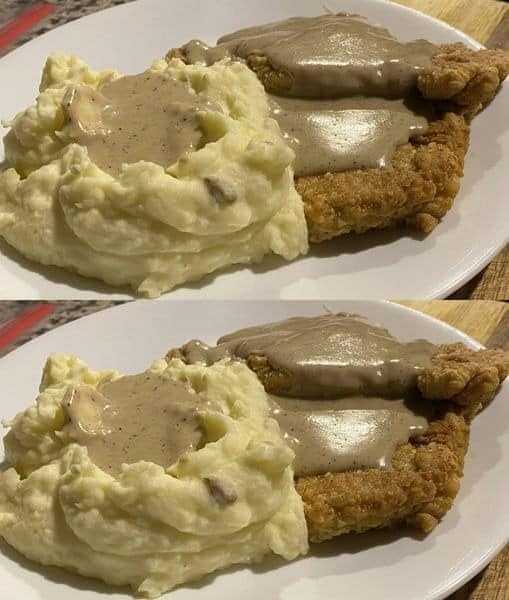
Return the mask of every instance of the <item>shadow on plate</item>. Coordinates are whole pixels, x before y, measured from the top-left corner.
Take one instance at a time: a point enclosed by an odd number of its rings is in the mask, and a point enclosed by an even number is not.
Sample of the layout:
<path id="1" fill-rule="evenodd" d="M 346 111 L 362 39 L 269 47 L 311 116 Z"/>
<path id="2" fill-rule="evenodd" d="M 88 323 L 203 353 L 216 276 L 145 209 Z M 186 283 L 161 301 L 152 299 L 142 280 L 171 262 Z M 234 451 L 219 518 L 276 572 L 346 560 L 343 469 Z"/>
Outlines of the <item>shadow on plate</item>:
<path id="1" fill-rule="evenodd" d="M 4 240 L 0 238 L 0 253 L 23 268 L 27 272 L 36 274 L 53 283 L 61 285 L 67 285 L 75 289 L 110 295 L 113 293 L 127 295 L 133 298 L 136 297 L 130 288 L 111 286 L 96 279 L 85 277 L 76 273 L 72 273 L 62 268 L 54 266 L 48 266 L 37 263 L 26 258 Z M 16 272 L 16 277 L 20 277 L 20 273 Z M 3 268 L 8 268 L 5 262 Z"/>
<path id="2" fill-rule="evenodd" d="M 75 589 L 91 591 L 98 593 L 111 595 L 123 592 L 129 596 L 133 595 L 128 587 L 111 586 L 89 577 L 87 577 L 72 573 L 62 568 L 50 566 L 44 566 L 30 560 L 17 551 L 0 538 L 0 554 L 4 556 L 11 561 L 23 569 L 35 574 L 52 583 L 69 586 L 70 590 Z"/>
<path id="3" fill-rule="evenodd" d="M 302 264 L 302 272 L 297 275 L 293 269 L 281 270 L 281 277 L 278 281 L 280 289 L 295 283 L 297 278 L 315 279 L 316 270 L 314 259 L 347 258 L 354 257 L 360 253 L 380 247 L 388 246 L 403 239 L 407 239 L 419 242 L 425 240 L 426 236 L 413 235 L 409 232 L 394 228 L 377 231 L 370 231 L 359 235 L 355 234 L 349 234 L 318 244 L 312 244 L 309 253 L 289 263 L 279 256 L 273 255 L 267 255 L 259 264 L 243 265 L 235 265 L 210 274 L 197 281 L 186 284 L 175 289 L 188 289 L 199 290 L 212 284 L 217 278 L 243 270 L 248 270 L 254 274 L 263 274 L 283 267 L 290 264 Z M 321 271 L 318 278 L 358 271 L 358 264 L 349 260 L 341 263 L 339 268 L 338 263 L 330 261 L 328 272 Z M 370 267 L 382 267 L 394 264 L 394 257 L 379 255 L 373 255 Z M 412 254 L 418 254 L 430 248 L 421 247 L 418 242 L 412 249 Z M 447 220 L 455 219 L 454 226 L 459 217 L 449 214 Z M 431 236 L 439 234 L 437 229 Z"/>
<path id="4" fill-rule="evenodd" d="M 309 259 L 317 258 L 322 259 L 354 255 L 377 247 L 386 246 L 405 238 L 420 241 L 425 238 L 399 229 L 389 229 L 380 231 L 371 231 L 360 235 L 350 234 L 319 244 L 312 244 L 309 254 L 292 261 L 303 265 L 302 277 L 313 278 L 315 270 Z M 77 290 L 109 295 L 114 294 L 125 295 L 132 298 L 138 297 L 130 288 L 111 286 L 96 279 L 85 277 L 56 266 L 45 266 L 28 259 L 0 238 L 0 252 L 27 272 L 36 274 L 51 282 L 60 285 L 67 285 Z M 249 265 L 235 265 L 212 273 L 195 282 L 190 282 L 174 289 L 200 290 L 212 284 L 218 277 L 244 270 L 248 270 L 255 274 L 266 273 L 290 264 L 279 256 L 267 255 L 261 263 Z M 289 269 L 282 277 L 280 288 L 295 282 L 295 273 Z M 381 258 L 374 256 L 371 267 L 385 266 L 394 262 L 393 258 Z M 330 273 L 321 273 L 320 277 L 331 275 L 337 275 L 339 270 L 336 264 L 332 263 Z M 349 269 L 347 264 L 343 262 L 341 272 L 357 269 L 353 263 Z M 415 244 L 415 253 L 420 253 L 419 245 Z M 23 273 L 16 272 L 16 277 L 22 277 Z M 4 263 L 4 268 L 9 268 L 8 263 Z"/>
<path id="5" fill-rule="evenodd" d="M 130 596 L 134 595 L 128 587 L 111 586 L 91 578 L 72 573 L 62 568 L 43 566 L 28 559 L 0 539 L 0 553 L 14 564 L 51 582 L 58 584 L 63 584 L 75 589 L 92 591 L 98 593 L 111 595 L 123 592 Z M 312 544 L 308 555 L 298 559 L 299 562 L 309 557 L 326 558 L 334 556 L 340 557 L 345 554 L 355 554 L 377 546 L 382 546 L 390 544 L 403 537 L 409 537 L 405 530 L 382 530 L 361 534 L 348 534 L 331 541 L 320 544 Z M 218 577 L 238 572 L 243 569 L 242 565 L 233 566 L 210 574 L 197 581 L 185 584 L 182 589 L 197 590 L 208 586 Z M 279 557 L 269 556 L 260 563 L 244 567 L 256 574 L 262 574 L 282 568 L 290 564 Z"/>
<path id="6" fill-rule="evenodd" d="M 244 566 L 240 565 L 230 567 L 208 575 L 198 581 L 184 586 L 191 589 L 200 589 L 209 585 L 218 577 L 246 569 L 256 574 L 263 574 L 284 568 L 286 566 L 312 558 L 325 559 L 333 557 L 341 558 L 342 555 L 350 555 L 359 553 L 376 547 L 389 545 L 403 538 L 418 540 L 422 539 L 412 534 L 409 529 L 399 527 L 399 529 L 371 531 L 360 534 L 347 534 L 326 542 L 318 544 L 311 544 L 309 553 L 289 563 L 276 555 L 267 556 L 261 563 Z M 286 582 L 286 575 L 281 574 L 281 586 L 287 585 L 295 576 L 293 571 L 287 575 L 290 579 Z M 418 544 L 412 552 L 416 554 L 421 551 Z M 395 559 L 391 558 L 389 562 L 393 563 Z M 310 577 L 313 573 L 305 573 Z M 381 565 L 377 562 L 377 567 Z"/>

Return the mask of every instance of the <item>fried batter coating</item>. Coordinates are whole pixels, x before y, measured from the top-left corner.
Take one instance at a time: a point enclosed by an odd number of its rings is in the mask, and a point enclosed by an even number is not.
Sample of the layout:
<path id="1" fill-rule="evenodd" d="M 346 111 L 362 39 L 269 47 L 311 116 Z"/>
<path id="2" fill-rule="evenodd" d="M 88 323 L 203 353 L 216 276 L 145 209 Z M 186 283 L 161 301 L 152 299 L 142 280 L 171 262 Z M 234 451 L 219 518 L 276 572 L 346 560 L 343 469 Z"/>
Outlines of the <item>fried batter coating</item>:
<path id="1" fill-rule="evenodd" d="M 442 119 L 430 123 L 428 132 L 399 147 L 393 155 L 391 167 L 348 171 L 296 178 L 296 188 L 303 198 L 310 242 L 320 242 L 351 232 L 357 233 L 403 224 L 424 233 L 429 233 L 449 210 L 460 187 L 465 155 L 468 148 L 469 138 L 469 128 L 464 118 L 453 113 L 446 113 Z"/>
<path id="2" fill-rule="evenodd" d="M 460 42 L 441 45 L 438 53 L 432 58 L 431 63 L 418 77 L 417 86 L 423 97 L 436 101 L 447 101 L 448 110 L 459 113 L 471 118 L 492 100 L 498 91 L 502 83 L 509 73 L 509 51 L 487 49 L 473 50 Z M 275 70 L 266 56 L 257 54 L 247 56 L 247 64 L 255 72 L 267 91 L 277 95 L 285 95 L 292 86 L 292 75 L 286 72 Z M 185 52 L 180 51 L 173 54 L 173 56 L 185 57 Z"/>
<path id="3" fill-rule="evenodd" d="M 436 401 L 443 401 L 446 406 L 452 406 L 456 412 L 469 420 L 480 410 L 491 401 L 504 379 L 509 375 L 509 353 L 500 349 L 474 351 L 461 343 L 438 345 L 438 352 L 431 357 L 432 366 L 418 376 L 417 386 L 424 399 Z M 301 392 L 290 374 L 273 367 L 265 356 L 251 355 L 247 358 L 247 364 L 257 375 L 267 392 L 278 395 L 298 396 Z"/>
<path id="4" fill-rule="evenodd" d="M 396 149 L 389 168 L 350 171 L 297 178 L 296 186 L 303 199 L 311 242 L 320 242 L 348 233 L 362 233 L 368 230 L 405 225 L 424 234 L 430 233 L 450 209 L 459 190 L 469 138 L 468 121 L 491 101 L 509 73 L 509 52 L 500 50 L 472 50 L 460 43 L 441 46 L 440 52 L 432 60 L 432 65 L 418 77 L 418 88 L 422 95 L 433 102 L 434 106 L 444 112 L 444 117 L 430 124 L 429 132 Z M 275 72 L 263 57 L 253 56 L 247 61 L 269 92 L 281 93 L 291 82 L 281 73 Z"/>
<path id="5" fill-rule="evenodd" d="M 465 453 L 468 447 L 469 430 L 464 418 L 453 413 L 446 413 L 441 419 L 431 422 L 426 434 L 398 447 L 393 457 L 391 470 L 374 469 L 297 478 L 296 488 L 303 500 L 310 541 L 319 542 L 349 532 L 361 532 L 369 529 L 393 526 L 406 523 L 426 533 L 432 530 L 441 518 L 450 508 L 459 489 Z"/>
<path id="6" fill-rule="evenodd" d="M 440 346 L 439 352 L 432 357 L 433 366 L 418 377 L 418 387 L 424 398 L 435 400 L 444 400 L 456 405 L 457 409 L 467 420 L 471 420 L 493 397 L 502 382 L 509 374 L 509 353 L 502 350 L 485 350 L 478 352 L 465 347 L 462 343 L 453 344 Z"/>
<path id="7" fill-rule="evenodd" d="M 458 343 L 440 346 L 438 351 L 432 358 L 432 366 L 418 377 L 418 387 L 424 399 L 436 401 L 439 412 L 425 434 L 402 445 L 395 452 L 390 471 L 368 470 L 298 478 L 296 486 L 303 499 L 311 541 L 322 541 L 350 531 L 362 531 L 375 527 L 386 527 L 404 522 L 425 533 L 431 531 L 450 508 L 459 489 L 469 438 L 469 422 L 480 409 L 491 401 L 503 381 L 509 373 L 509 353 L 501 350 L 488 350 L 474 351 Z M 265 356 L 249 356 L 247 362 L 269 393 L 282 395 L 298 393 L 289 374 L 273 369 Z"/>
<path id="8" fill-rule="evenodd" d="M 469 445 L 469 424 L 474 415 L 492 400 L 502 382 L 509 375 L 509 353 L 502 350 L 472 350 L 460 343 L 439 346 L 437 352 L 432 358 L 432 366 L 418 377 L 418 387 L 425 401 L 433 401 L 435 416 L 430 422 L 427 432 L 398 447 L 393 456 L 390 470 L 371 469 L 296 478 L 296 488 L 303 499 L 310 541 L 319 542 L 350 532 L 361 532 L 374 528 L 388 527 L 406 524 L 423 533 L 429 533 L 451 507 L 460 487 L 465 455 Z M 298 395 L 300 391 L 289 373 L 273 367 L 264 355 L 250 355 L 246 363 L 257 375 L 267 392 L 278 395 Z M 185 353 L 180 349 L 172 349 L 166 357 L 185 359 Z"/>
<path id="9" fill-rule="evenodd" d="M 463 114 L 470 119 L 481 110 L 494 98 L 502 83 L 509 73 L 509 52 L 502 50 L 473 50 L 460 43 L 442 45 L 438 54 L 433 57 L 431 66 L 418 76 L 418 88 L 424 97 L 436 101 L 447 101 L 447 109 Z"/>
<path id="10" fill-rule="evenodd" d="M 460 43 L 442 45 L 438 54 L 433 57 L 430 66 L 418 76 L 417 88 L 442 116 L 430 123 L 429 132 L 396 149 L 389 168 L 355 170 L 296 178 L 296 186 L 303 199 L 311 242 L 318 243 L 348 233 L 362 233 L 368 230 L 402 226 L 428 235 L 450 209 L 459 190 L 469 138 L 469 120 L 493 99 L 509 72 L 509 52 L 500 50 L 473 50 Z M 268 92 L 283 95 L 292 85 L 291 74 L 274 69 L 265 55 L 253 54 L 247 57 L 247 64 L 257 75 Z M 166 57 L 187 60 L 185 49 L 173 49 Z"/>

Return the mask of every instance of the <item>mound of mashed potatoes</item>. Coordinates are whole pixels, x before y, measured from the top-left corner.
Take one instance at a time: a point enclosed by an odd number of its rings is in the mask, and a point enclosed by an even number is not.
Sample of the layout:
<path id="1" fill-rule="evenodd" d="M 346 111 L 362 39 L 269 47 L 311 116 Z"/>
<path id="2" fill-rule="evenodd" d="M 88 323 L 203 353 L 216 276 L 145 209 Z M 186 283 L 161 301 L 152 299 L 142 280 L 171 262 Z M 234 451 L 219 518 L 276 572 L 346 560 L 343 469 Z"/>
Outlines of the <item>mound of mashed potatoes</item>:
<path id="1" fill-rule="evenodd" d="M 177 285 L 196 279 L 229 265 L 258 262 L 269 252 L 290 260 L 307 251 L 307 231 L 302 202 L 294 187 L 292 169 L 293 151 L 287 147 L 276 123 L 270 118 L 267 97 L 256 76 L 243 64 L 224 61 L 211 66 L 185 65 L 181 60 L 157 61 L 144 73 L 157 82 L 172 81 L 186 86 L 196 103 L 200 137 L 171 164 L 161 164 L 165 160 L 133 160 L 132 154 L 122 161 L 124 147 L 109 146 L 105 154 L 120 166 L 116 169 L 94 162 L 90 134 L 93 129 L 95 144 L 112 142 L 111 130 L 101 132 L 94 109 L 102 91 L 111 90 L 121 78 L 129 89 L 131 78 L 110 70 L 95 72 L 75 56 L 56 55 L 47 59 L 36 104 L 16 116 L 4 141 L 6 158 L 10 168 L 0 175 L 0 235 L 23 255 L 42 264 L 59 266 L 118 286 L 129 285 L 140 294 L 153 298 Z M 146 125 L 154 130 L 152 100 L 141 97 L 136 126 L 131 135 L 143 138 Z M 73 123 L 71 103 L 78 92 L 84 108 Z M 77 135 L 76 122 L 81 125 L 88 120 L 88 130 Z M 141 156 L 158 156 L 150 146 Z M 170 143 L 178 145 L 178 127 Z M 126 119 L 127 128 L 134 127 L 134 120 Z"/>
<path id="2" fill-rule="evenodd" d="M 36 404 L 15 417 L 5 438 L 6 459 L 12 466 L 0 474 L 0 535 L 25 556 L 44 565 L 55 565 L 114 584 L 127 584 L 143 595 L 153 598 L 177 585 L 229 565 L 257 561 L 271 552 L 290 560 L 307 551 L 307 533 L 302 502 L 294 488 L 292 464 L 293 452 L 284 442 L 276 422 L 271 418 L 266 393 L 255 375 L 243 363 L 223 361 L 212 366 L 186 365 L 179 360 L 157 361 L 143 376 L 163 383 L 184 386 L 191 398 L 207 398 L 199 414 L 204 440 L 197 448 L 182 455 L 174 464 L 166 467 L 145 460 L 121 465 L 118 474 L 99 467 L 92 459 L 87 446 L 81 444 L 71 435 L 72 413 L 68 392 L 86 388 L 93 394 L 129 379 L 113 371 L 95 372 L 74 356 L 54 355 L 46 363 Z M 140 427 L 140 439 L 149 434 Z"/>

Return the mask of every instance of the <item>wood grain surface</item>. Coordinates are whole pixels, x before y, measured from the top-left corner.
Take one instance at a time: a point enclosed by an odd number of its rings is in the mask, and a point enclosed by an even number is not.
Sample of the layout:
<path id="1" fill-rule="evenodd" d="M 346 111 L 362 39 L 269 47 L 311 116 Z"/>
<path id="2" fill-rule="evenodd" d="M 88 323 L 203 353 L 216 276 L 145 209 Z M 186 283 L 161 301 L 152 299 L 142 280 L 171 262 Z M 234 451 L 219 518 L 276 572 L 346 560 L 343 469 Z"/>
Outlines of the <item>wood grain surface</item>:
<path id="1" fill-rule="evenodd" d="M 509 343 L 509 324 L 504 317 L 509 314 L 509 304 L 493 301 L 424 301 L 411 301 L 400 301 L 400 303 L 425 313 L 449 324 L 467 334 L 486 346 L 492 345 L 492 336 L 502 336 L 502 340 L 497 344 L 504 347 L 504 341 Z"/>
<path id="2" fill-rule="evenodd" d="M 414 308 L 441 320 L 461 330 L 488 347 L 502 347 L 509 350 L 509 304 L 491 301 L 460 301 L 449 300 L 445 301 L 404 301 L 400 303 Z M 509 544 L 490 564 L 486 569 L 446 600 L 509 600 Z"/>
<path id="3" fill-rule="evenodd" d="M 505 3 L 494 0 L 395 0 L 395 2 L 418 10 L 446 22 L 484 44 L 493 33 L 503 18 L 509 7 Z"/>
<path id="4" fill-rule="evenodd" d="M 484 270 L 449 297 L 452 299 L 477 299 L 507 301 L 509 300 L 509 245 L 498 254 Z"/>

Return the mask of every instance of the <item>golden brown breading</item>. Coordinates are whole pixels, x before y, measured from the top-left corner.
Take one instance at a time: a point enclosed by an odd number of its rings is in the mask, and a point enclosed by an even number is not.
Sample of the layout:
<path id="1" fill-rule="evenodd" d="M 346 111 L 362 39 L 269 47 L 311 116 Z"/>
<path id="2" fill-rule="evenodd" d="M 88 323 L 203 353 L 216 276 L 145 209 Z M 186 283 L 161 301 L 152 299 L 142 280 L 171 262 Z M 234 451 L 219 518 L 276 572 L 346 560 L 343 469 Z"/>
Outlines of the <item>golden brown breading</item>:
<path id="1" fill-rule="evenodd" d="M 319 542 L 352 531 L 359 532 L 374 528 L 386 527 L 406 523 L 425 533 L 430 532 L 451 506 L 459 488 L 465 454 L 468 447 L 469 429 L 463 417 L 452 413 L 447 413 L 440 419 L 432 422 L 426 434 L 399 447 L 394 454 L 391 469 L 385 470 L 375 469 L 298 478 L 295 486 L 303 500 L 310 541 Z"/>
<path id="2" fill-rule="evenodd" d="M 473 50 L 461 43 L 441 44 L 439 53 L 432 58 L 431 63 L 418 77 L 417 87 L 424 97 L 436 101 L 447 101 L 447 110 L 464 114 L 471 118 L 492 100 L 509 72 L 509 52 L 502 50 Z M 291 74 L 274 69 L 267 57 L 257 54 L 247 56 L 247 64 L 255 72 L 267 91 L 277 95 L 285 95 L 292 85 L 292 78 Z M 185 52 L 179 51 L 172 56 L 185 57 Z"/>
<path id="3" fill-rule="evenodd" d="M 453 406 L 455 411 L 469 420 L 492 399 L 502 382 L 509 375 L 509 353 L 499 349 L 475 351 L 459 343 L 438 346 L 438 352 L 431 358 L 432 366 L 418 376 L 417 385 L 423 397 L 428 400 L 441 401 Z M 268 392 L 279 395 L 298 396 L 300 392 L 290 374 L 273 367 L 265 356 L 252 355 L 247 358 L 247 364 L 256 374 Z"/>
<path id="4" fill-rule="evenodd" d="M 459 42 L 440 45 L 440 50 L 431 60 L 431 65 L 420 73 L 417 82 L 417 86 L 423 97 L 435 101 L 446 102 L 442 105 L 445 110 L 460 113 L 470 119 L 489 103 L 495 96 L 504 80 L 509 74 L 509 51 L 497 49 L 474 50 Z M 277 95 L 285 95 L 292 86 L 292 74 L 274 69 L 266 56 L 252 53 L 246 60 L 248 65 L 256 74 L 268 92 Z M 186 61 L 187 57 L 184 48 L 171 49 L 166 58 L 177 58 Z"/>
<path id="5" fill-rule="evenodd" d="M 357 170 L 296 178 L 296 187 L 303 199 L 311 242 L 320 242 L 350 232 L 361 233 L 370 229 L 379 229 L 401 224 L 406 225 L 425 233 L 429 233 L 450 208 L 459 189 L 469 138 L 469 128 L 463 117 L 448 112 L 442 119 L 431 123 L 427 133 L 398 148 L 393 156 L 390 168 Z"/>
<path id="6" fill-rule="evenodd" d="M 434 402 L 435 414 L 426 433 L 399 446 L 394 453 L 390 470 L 371 469 L 296 478 L 296 487 L 303 500 L 310 540 L 314 542 L 322 541 L 350 532 L 360 532 L 370 529 L 407 524 L 424 533 L 431 531 L 450 508 L 459 490 L 465 456 L 469 441 L 469 423 L 478 410 L 491 401 L 502 382 L 509 375 L 509 353 L 501 350 L 488 350 L 474 351 L 459 343 L 440 346 L 432 359 L 432 366 L 418 377 L 418 386 L 424 400 Z M 289 373 L 273 368 L 265 356 L 251 354 L 246 362 L 257 375 L 268 393 L 279 395 L 298 395 L 299 391 Z M 179 348 L 168 352 L 167 358 L 179 358 L 185 360 L 185 355 Z"/>
<path id="7" fill-rule="evenodd" d="M 297 479 L 296 487 L 303 498 L 311 541 L 322 541 L 349 531 L 361 531 L 375 527 L 386 527 L 404 522 L 424 532 L 428 532 L 435 527 L 441 517 L 449 510 L 458 491 L 463 470 L 463 463 L 469 440 L 469 423 L 478 410 L 490 402 L 509 372 L 509 353 L 499 350 L 474 351 L 458 343 L 440 346 L 438 351 L 432 358 L 432 366 L 418 377 L 418 387 L 425 400 L 437 401 L 438 410 L 443 406 L 435 421 L 431 421 L 427 433 L 400 446 L 395 452 L 390 471 L 368 470 L 346 473 L 337 473 Z M 247 362 L 269 393 L 280 394 L 297 393 L 288 374 L 272 368 L 265 356 L 250 356 Z"/>
<path id="8" fill-rule="evenodd" d="M 494 98 L 502 83 L 509 73 L 509 52 L 502 50 L 472 50 L 461 43 L 442 45 L 440 52 L 433 57 L 431 66 L 418 76 L 418 88 L 424 97 L 432 100 L 447 101 L 447 110 L 452 110 L 471 118 L 490 102 Z"/>
<path id="9" fill-rule="evenodd" d="M 493 99 L 509 72 L 509 52 L 498 50 L 473 51 L 460 43 L 441 46 L 441 52 L 432 59 L 432 65 L 418 77 L 418 88 L 424 97 L 432 101 L 436 107 L 446 111 L 442 119 L 431 123 L 428 133 L 397 149 L 393 157 L 391 168 L 383 169 L 355 170 L 296 179 L 296 187 L 303 198 L 311 243 L 319 242 L 350 232 L 361 233 L 369 229 L 376 229 L 405 224 L 426 234 L 430 233 L 452 206 L 460 186 L 465 155 L 468 148 L 469 130 L 466 120 L 470 119 Z M 259 63 L 256 70 L 263 83 L 274 87 L 279 79 L 267 73 L 267 66 Z M 465 119 L 451 113 L 463 115 Z"/>
<path id="10" fill-rule="evenodd" d="M 460 43 L 441 45 L 440 51 L 432 60 L 431 66 L 419 75 L 417 86 L 424 97 L 430 100 L 443 116 L 431 123 L 428 133 L 398 148 L 393 157 L 389 168 L 358 170 L 296 178 L 296 186 L 304 201 L 310 241 L 317 243 L 348 233 L 362 233 L 368 230 L 399 226 L 405 226 L 425 234 L 430 233 L 450 209 L 459 190 L 465 154 L 468 148 L 469 130 L 467 122 L 494 97 L 509 72 L 509 53 L 501 50 L 472 50 Z M 247 64 L 257 75 L 269 93 L 282 94 L 291 86 L 291 74 L 276 71 L 265 56 L 254 54 L 247 57 Z M 168 58 L 187 59 L 184 49 L 175 49 L 169 52 Z"/>
<path id="11" fill-rule="evenodd" d="M 445 400 L 457 406 L 457 411 L 469 420 L 491 400 L 502 382 L 509 375 L 509 353 L 502 350 L 485 350 L 478 352 L 466 347 L 460 343 L 440 346 L 439 352 L 432 357 L 433 366 L 418 377 L 418 387 L 424 397 L 433 400 Z"/>

